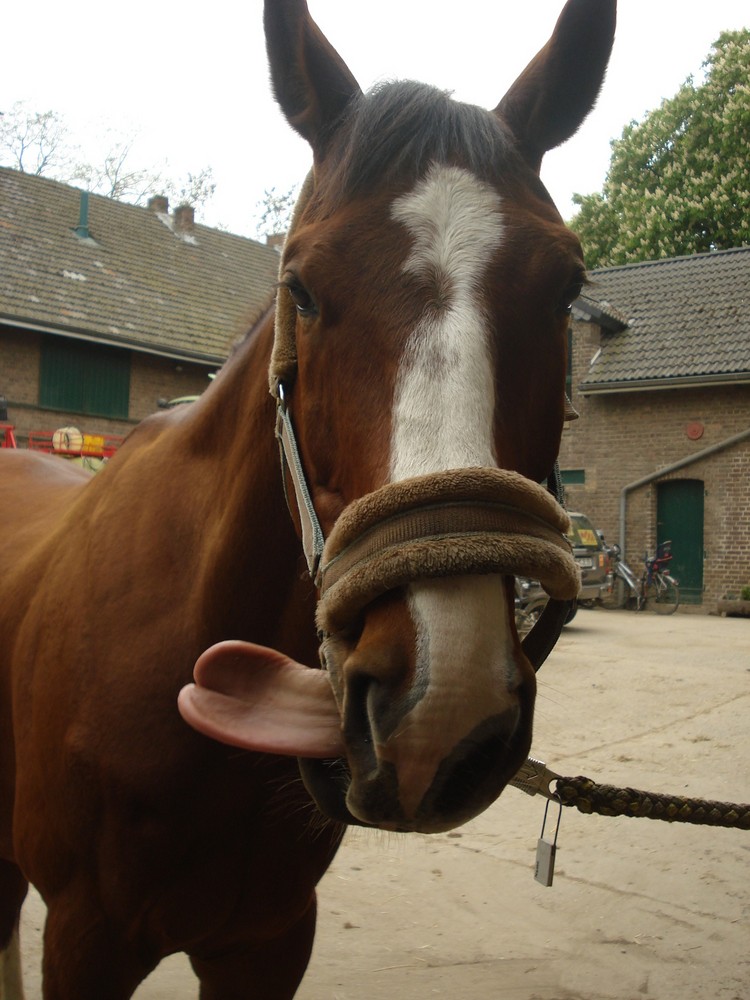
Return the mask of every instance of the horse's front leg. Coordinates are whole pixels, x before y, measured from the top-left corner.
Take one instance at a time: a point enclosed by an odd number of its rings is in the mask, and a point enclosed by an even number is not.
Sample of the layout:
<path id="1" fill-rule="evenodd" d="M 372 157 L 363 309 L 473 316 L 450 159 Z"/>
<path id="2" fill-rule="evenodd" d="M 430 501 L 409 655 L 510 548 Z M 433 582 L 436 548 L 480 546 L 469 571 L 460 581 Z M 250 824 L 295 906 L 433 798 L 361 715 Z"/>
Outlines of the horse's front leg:
<path id="1" fill-rule="evenodd" d="M 292 1000 L 307 968 L 313 944 L 316 920 L 316 899 L 313 893 L 310 905 L 302 917 L 282 934 L 251 946 L 244 945 L 210 956 L 190 956 L 193 967 L 201 983 L 200 1000 Z"/>
<path id="2" fill-rule="evenodd" d="M 156 967 L 158 956 L 146 957 L 146 949 L 126 940 L 122 929 L 117 927 L 100 906 L 97 884 L 85 879 L 77 879 L 53 898 L 46 900 L 48 910 L 44 936 L 43 977 L 43 1000 L 129 1000 L 139 984 Z"/>
<path id="3" fill-rule="evenodd" d="M 0 1000 L 24 1000 L 19 939 L 19 923 L 21 907 L 26 894 L 28 883 L 16 865 L 10 861 L 0 860 Z"/>

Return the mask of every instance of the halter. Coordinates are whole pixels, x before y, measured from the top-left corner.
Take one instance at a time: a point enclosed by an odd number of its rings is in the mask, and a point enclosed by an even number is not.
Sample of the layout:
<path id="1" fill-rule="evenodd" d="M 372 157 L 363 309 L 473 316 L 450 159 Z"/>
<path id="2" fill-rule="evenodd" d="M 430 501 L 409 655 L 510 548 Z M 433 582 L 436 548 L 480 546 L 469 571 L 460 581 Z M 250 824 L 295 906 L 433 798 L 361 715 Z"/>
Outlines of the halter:
<path id="1" fill-rule="evenodd" d="M 295 381 L 297 366 L 295 331 L 296 311 L 288 296 L 276 296 L 275 337 L 269 373 L 269 387 L 276 400 L 276 436 L 279 442 L 284 490 L 290 512 L 297 511 L 308 570 L 320 594 L 316 618 L 322 643 L 348 628 L 355 617 L 378 595 L 421 578 L 483 573 L 529 576 L 538 579 L 551 596 L 541 616 L 521 643 L 524 653 L 537 671 L 555 645 L 579 588 L 579 571 L 565 535 L 569 522 L 563 507 L 562 485 L 556 463 L 545 488 L 512 471 L 488 468 L 458 469 L 391 483 L 347 506 L 326 541 L 304 472 L 285 391 Z M 289 232 L 293 232 L 313 190 L 312 172 L 306 179 L 296 204 Z M 578 416 L 566 398 L 566 420 Z M 294 502 L 287 491 L 287 474 L 293 486 Z"/>
<path id="2" fill-rule="evenodd" d="M 473 468 L 437 473 L 391 483 L 347 506 L 326 541 L 307 483 L 282 383 L 276 388 L 277 410 L 276 435 L 279 441 L 285 496 L 291 513 L 295 507 L 301 524 L 302 546 L 310 575 L 321 595 L 316 617 L 321 639 L 346 629 L 356 615 L 379 595 L 417 579 L 489 572 L 538 577 L 551 596 L 538 621 L 521 643 L 525 654 L 537 671 L 557 642 L 579 584 L 578 571 L 564 533 L 567 523 L 557 466 L 545 489 L 509 469 Z M 293 485 L 294 502 L 287 492 L 287 472 Z"/>

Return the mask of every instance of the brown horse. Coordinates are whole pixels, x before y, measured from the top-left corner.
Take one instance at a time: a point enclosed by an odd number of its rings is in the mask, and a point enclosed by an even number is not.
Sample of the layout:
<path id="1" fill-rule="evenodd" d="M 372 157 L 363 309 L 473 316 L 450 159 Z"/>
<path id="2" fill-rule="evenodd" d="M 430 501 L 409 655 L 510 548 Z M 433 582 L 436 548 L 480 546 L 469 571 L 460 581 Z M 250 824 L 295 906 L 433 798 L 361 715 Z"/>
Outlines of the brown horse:
<path id="1" fill-rule="evenodd" d="M 16 930 L 27 881 L 37 886 L 48 907 L 43 967 L 45 1000 L 125 1000 L 166 954 L 188 953 L 206 1000 L 292 998 L 310 957 L 315 921 L 315 890 L 349 822 L 400 830 L 438 831 L 465 821 L 493 801 L 523 761 L 530 745 L 535 679 L 513 625 L 513 572 L 536 576 L 559 598 L 574 596 L 576 570 L 560 539 L 566 517 L 540 485 L 555 463 L 563 421 L 568 314 L 584 280 L 581 251 L 537 177 L 542 154 L 573 134 L 595 101 L 612 44 L 616 0 L 570 0 L 548 42 L 492 113 L 417 84 L 388 84 L 366 95 L 311 19 L 303 0 L 267 0 L 265 24 L 275 95 L 289 123 L 311 143 L 314 163 L 283 254 L 277 308 L 257 324 L 198 403 L 145 420 L 101 473 L 92 479 L 57 459 L 9 450 L 0 455 L 0 944 L 5 948 L 0 995 L 20 1000 Z M 301 567 L 300 532 L 313 579 Z M 285 446 L 282 477 L 274 425 Z"/>

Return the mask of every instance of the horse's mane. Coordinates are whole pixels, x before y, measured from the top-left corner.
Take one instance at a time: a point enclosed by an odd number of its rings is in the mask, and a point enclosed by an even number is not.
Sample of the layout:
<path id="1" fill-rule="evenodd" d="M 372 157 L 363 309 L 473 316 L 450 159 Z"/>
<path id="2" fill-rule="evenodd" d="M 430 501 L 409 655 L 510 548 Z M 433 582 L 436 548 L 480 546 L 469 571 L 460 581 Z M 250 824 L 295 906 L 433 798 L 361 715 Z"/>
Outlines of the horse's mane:
<path id="1" fill-rule="evenodd" d="M 410 81 L 382 83 L 351 102 L 344 117 L 338 124 L 326 157 L 333 166 L 326 176 L 324 197 L 327 203 L 339 203 L 354 197 L 368 194 L 378 186 L 399 183 L 413 183 L 423 175 L 430 163 L 452 163 L 465 166 L 480 178 L 488 180 L 501 168 L 514 173 L 522 171 L 522 160 L 516 152 L 514 139 L 494 114 L 480 107 L 455 101 L 448 93 L 427 85 Z"/>

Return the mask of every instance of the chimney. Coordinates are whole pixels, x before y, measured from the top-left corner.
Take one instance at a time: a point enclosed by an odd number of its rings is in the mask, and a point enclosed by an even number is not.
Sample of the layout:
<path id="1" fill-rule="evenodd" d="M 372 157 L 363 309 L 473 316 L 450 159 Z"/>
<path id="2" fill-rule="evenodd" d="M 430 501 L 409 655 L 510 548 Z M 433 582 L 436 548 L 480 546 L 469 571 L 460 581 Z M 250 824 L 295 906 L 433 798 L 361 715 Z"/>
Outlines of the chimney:
<path id="1" fill-rule="evenodd" d="M 175 209 L 173 215 L 173 228 L 176 233 L 183 235 L 192 233 L 194 226 L 194 206 L 187 204 L 182 204 Z"/>
<path id="2" fill-rule="evenodd" d="M 280 253 L 283 249 L 287 234 L 285 233 L 266 234 L 266 245 L 276 250 Z"/>
<path id="3" fill-rule="evenodd" d="M 148 209 L 158 214 L 168 214 L 168 198 L 163 195 L 156 195 L 149 198 L 147 205 Z"/>

